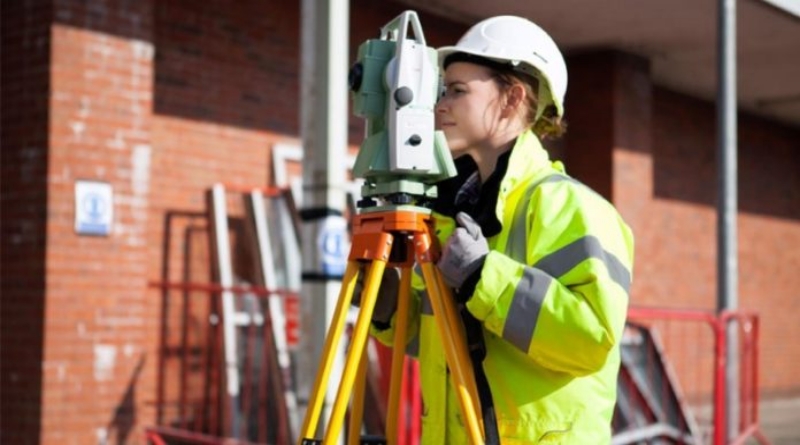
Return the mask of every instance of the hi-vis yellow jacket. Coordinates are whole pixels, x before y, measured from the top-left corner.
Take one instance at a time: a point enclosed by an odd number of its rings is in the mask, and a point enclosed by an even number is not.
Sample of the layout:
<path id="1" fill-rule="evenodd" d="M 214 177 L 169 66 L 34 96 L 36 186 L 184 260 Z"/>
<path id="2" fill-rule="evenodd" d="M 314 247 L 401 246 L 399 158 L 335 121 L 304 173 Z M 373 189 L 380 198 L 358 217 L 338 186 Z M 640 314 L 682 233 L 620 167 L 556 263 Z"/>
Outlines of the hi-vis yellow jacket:
<path id="1" fill-rule="evenodd" d="M 619 345 L 626 316 L 633 261 L 633 234 L 611 204 L 587 187 L 566 175 L 559 162 L 551 162 L 536 136 L 529 132 L 520 135 L 510 156 L 507 172 L 502 180 L 496 210 L 503 231 L 489 239 L 490 249 L 473 296 L 467 303 L 468 310 L 482 322 L 487 353 L 483 366 L 492 391 L 502 445 L 547 443 L 590 445 L 609 443 L 611 434 L 610 423 L 616 398 L 617 375 L 620 363 Z M 423 397 L 422 443 L 428 445 L 468 443 L 456 395 L 453 390 L 425 286 L 420 277 L 414 276 L 408 344 L 418 349 Z M 453 230 L 452 219 L 439 217 L 436 227 L 441 244 Z M 389 329 L 371 332 L 383 342 L 391 344 L 395 320 Z"/>

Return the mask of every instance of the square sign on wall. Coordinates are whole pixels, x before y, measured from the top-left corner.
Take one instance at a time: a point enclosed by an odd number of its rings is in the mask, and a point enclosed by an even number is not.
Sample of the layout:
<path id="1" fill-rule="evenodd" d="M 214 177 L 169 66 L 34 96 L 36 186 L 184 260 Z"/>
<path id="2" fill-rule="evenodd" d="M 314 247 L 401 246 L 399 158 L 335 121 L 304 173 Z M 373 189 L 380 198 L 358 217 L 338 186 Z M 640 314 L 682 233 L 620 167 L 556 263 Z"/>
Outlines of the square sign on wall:
<path id="1" fill-rule="evenodd" d="M 105 182 L 85 180 L 78 180 L 75 184 L 75 231 L 80 235 L 94 235 L 107 236 L 111 232 L 113 220 L 113 191 L 111 185 Z"/>

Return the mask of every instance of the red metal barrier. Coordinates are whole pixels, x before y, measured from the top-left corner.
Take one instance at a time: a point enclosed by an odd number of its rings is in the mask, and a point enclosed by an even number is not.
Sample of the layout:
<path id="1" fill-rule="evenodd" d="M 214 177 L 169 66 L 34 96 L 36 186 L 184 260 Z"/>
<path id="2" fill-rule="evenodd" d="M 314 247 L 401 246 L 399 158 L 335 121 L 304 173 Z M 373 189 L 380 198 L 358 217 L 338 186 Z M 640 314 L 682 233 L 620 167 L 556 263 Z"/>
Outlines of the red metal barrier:
<path id="1" fill-rule="evenodd" d="M 225 288 L 215 284 L 177 283 L 151 283 L 151 287 L 162 289 L 164 311 L 158 375 L 157 410 L 158 427 L 148 428 L 148 438 L 157 445 L 178 440 L 180 444 L 259 443 L 291 443 L 286 407 L 280 404 L 283 398 L 279 375 L 275 371 L 275 355 L 269 352 L 273 336 L 267 308 L 267 300 L 279 295 L 297 297 L 286 292 L 255 286 L 236 286 Z M 238 406 L 232 407 L 224 403 L 225 384 L 222 369 L 221 315 L 218 296 L 224 290 L 233 292 L 241 305 L 243 297 L 249 299 L 251 324 L 238 328 L 239 338 L 241 386 Z M 238 411 L 238 429 L 233 431 L 229 421 L 231 408 Z"/>
<path id="2" fill-rule="evenodd" d="M 739 377 L 738 395 L 740 403 L 738 436 L 729 440 L 727 444 L 741 444 L 752 437 L 762 444 L 770 443 L 761 431 L 758 416 L 758 315 L 747 312 L 724 312 L 718 315 L 710 311 L 632 307 L 627 314 L 629 322 L 647 324 L 656 334 L 656 341 L 663 341 L 663 357 L 668 371 L 676 377 L 672 383 L 682 410 L 687 411 L 690 419 L 697 422 L 700 443 L 725 444 L 727 410 L 725 392 L 725 380 L 728 348 L 726 330 L 731 323 L 736 326 Z M 678 441 L 674 443 L 693 443 Z M 622 400 L 618 404 L 627 402 Z"/>
<path id="3" fill-rule="evenodd" d="M 164 427 L 151 427 L 146 429 L 146 436 L 149 442 L 153 445 L 166 445 L 177 442 L 181 444 L 204 445 L 259 445 L 252 442 L 222 437 L 213 436 L 185 430 L 181 429 Z"/>
<path id="4" fill-rule="evenodd" d="M 739 327 L 738 331 L 739 369 L 739 380 L 740 384 L 739 393 L 739 435 L 730 441 L 732 445 L 743 444 L 751 436 L 763 444 L 770 443 L 761 430 L 759 420 L 759 393 L 758 389 L 759 371 L 758 361 L 759 353 L 758 344 L 759 338 L 759 318 L 755 314 L 732 312 L 726 312 L 721 315 L 719 322 L 718 338 L 725 338 L 725 328 L 731 321 L 735 321 Z M 719 427 L 722 431 L 725 427 L 724 419 L 727 417 L 723 415 L 723 420 Z M 725 351 L 720 351 L 721 356 L 725 356 Z M 718 373 L 724 373 L 724 368 Z M 722 406 L 726 406 L 723 399 Z M 725 345 L 725 340 L 720 342 Z"/>
<path id="5" fill-rule="evenodd" d="M 403 377 L 401 385 L 401 392 L 400 405 L 398 411 L 398 435 L 396 443 L 400 445 L 418 445 L 421 434 L 421 426 L 422 406 L 420 386 L 419 365 L 416 360 L 406 357 L 403 368 Z M 381 390 L 384 395 L 389 394 L 392 353 L 392 349 L 375 342 L 381 371 Z"/>
<path id="6" fill-rule="evenodd" d="M 145 431 L 145 435 L 149 443 L 155 445 L 167 445 L 165 441 L 164 441 L 159 433 L 153 429 L 148 429 Z"/>

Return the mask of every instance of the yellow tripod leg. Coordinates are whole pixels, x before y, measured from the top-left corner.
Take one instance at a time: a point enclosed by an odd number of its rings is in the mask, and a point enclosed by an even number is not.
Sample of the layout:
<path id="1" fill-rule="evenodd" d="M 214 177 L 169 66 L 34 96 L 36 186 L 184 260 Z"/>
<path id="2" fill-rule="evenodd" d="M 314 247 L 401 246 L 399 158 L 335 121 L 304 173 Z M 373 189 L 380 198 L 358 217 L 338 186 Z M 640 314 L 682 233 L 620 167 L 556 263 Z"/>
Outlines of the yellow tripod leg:
<path id="1" fill-rule="evenodd" d="M 392 348 L 392 362 L 386 424 L 386 437 L 388 445 L 396 445 L 398 434 L 399 408 L 405 358 L 405 348 L 407 333 L 410 295 L 411 291 L 411 268 L 405 266 L 402 270 L 398 298 L 398 306 L 395 318 L 395 333 Z"/>
<path id="2" fill-rule="evenodd" d="M 363 354 L 378 292 L 387 261 L 374 260 L 369 268 L 361 301 L 361 307 L 353 333 L 343 373 L 329 421 L 329 425 L 324 438 L 324 444 L 332 444 L 339 438 L 346 410 L 355 380 L 361 356 Z"/>
<path id="3" fill-rule="evenodd" d="M 359 267 L 357 261 L 349 261 L 343 279 L 343 283 L 330 327 L 327 332 L 321 359 L 321 365 L 317 372 L 310 396 L 309 403 L 298 441 L 298 445 L 302 445 L 304 439 L 315 439 L 316 430 L 325 397 L 326 388 L 324 384 L 329 378 L 336 351 L 340 342 L 346 319 L 346 314 L 350 307 Z"/>
<path id="4" fill-rule="evenodd" d="M 363 420 L 364 404 L 367 380 L 367 371 L 369 358 L 366 350 L 361 356 L 358 367 L 356 381 L 354 385 L 348 432 L 348 445 L 359 445 L 361 442 L 361 425 Z"/>
<path id="5" fill-rule="evenodd" d="M 435 320 L 445 352 L 447 364 L 450 368 L 461 409 L 466 424 L 468 436 L 472 444 L 480 444 L 484 443 L 480 426 L 477 415 L 477 402 L 474 378 L 470 379 L 471 371 L 465 336 L 459 324 L 455 323 L 453 317 L 455 313 L 452 298 L 444 298 L 437 272 L 431 262 L 420 262 L 432 305 Z M 445 307 L 449 304 L 450 308 Z"/>
<path id="6" fill-rule="evenodd" d="M 439 294 L 442 299 L 442 304 L 447 321 L 450 326 L 455 328 L 453 335 L 458 336 L 455 340 L 455 344 L 457 348 L 456 352 L 460 352 L 459 356 L 465 368 L 465 380 L 467 389 L 470 391 L 471 399 L 475 404 L 477 416 L 481 425 L 481 431 L 483 431 L 481 406 L 480 407 L 475 377 L 465 333 L 460 315 L 458 313 L 452 293 L 450 289 L 437 269 L 434 269 L 438 287 Z"/>

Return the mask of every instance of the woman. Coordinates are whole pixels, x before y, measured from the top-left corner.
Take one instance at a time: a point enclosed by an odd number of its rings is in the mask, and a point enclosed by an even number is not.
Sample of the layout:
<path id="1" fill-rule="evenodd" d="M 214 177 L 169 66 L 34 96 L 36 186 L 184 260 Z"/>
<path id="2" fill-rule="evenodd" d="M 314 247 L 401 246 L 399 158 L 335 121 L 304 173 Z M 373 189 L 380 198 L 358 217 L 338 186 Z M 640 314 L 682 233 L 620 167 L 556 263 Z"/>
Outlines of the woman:
<path id="1" fill-rule="evenodd" d="M 522 17 L 502 16 L 483 20 L 471 28 L 456 45 L 438 50 L 446 88 L 436 108 L 438 128 L 444 131 L 460 175 L 441 184 L 435 208 L 437 236 L 443 248 L 437 267 L 478 327 L 487 351 L 482 366 L 491 394 L 502 444 L 545 443 L 600 444 L 609 442 L 620 358 L 619 344 L 625 322 L 633 258 L 633 234 L 612 205 L 584 185 L 569 177 L 560 162 L 551 162 L 539 139 L 563 134 L 563 102 L 567 81 L 565 62 L 554 42 L 540 27 Z M 418 343 L 424 405 L 423 444 L 467 444 L 467 437 L 438 336 L 423 283 L 415 278 L 411 323 L 412 340 Z M 391 341 L 394 303 L 382 290 L 373 333 L 385 342 Z"/>

